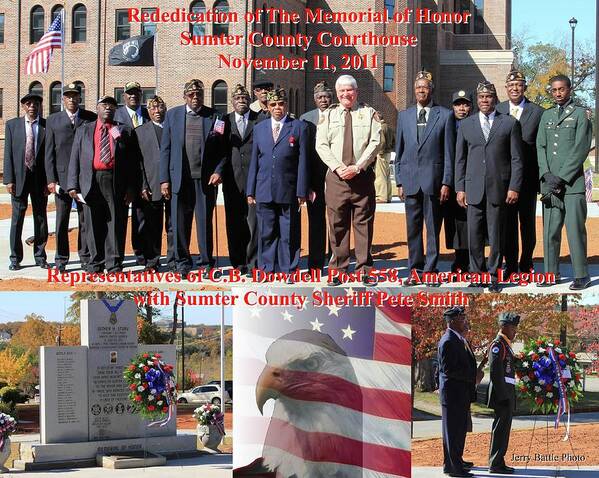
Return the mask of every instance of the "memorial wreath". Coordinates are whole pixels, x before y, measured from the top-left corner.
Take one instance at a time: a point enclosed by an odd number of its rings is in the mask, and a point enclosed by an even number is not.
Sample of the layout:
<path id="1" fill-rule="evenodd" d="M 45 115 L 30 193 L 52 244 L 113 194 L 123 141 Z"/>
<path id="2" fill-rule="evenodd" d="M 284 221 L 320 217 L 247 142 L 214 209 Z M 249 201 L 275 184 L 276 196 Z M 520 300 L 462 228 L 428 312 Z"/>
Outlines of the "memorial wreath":
<path id="1" fill-rule="evenodd" d="M 175 402 L 176 387 L 173 375 L 173 366 L 161 360 L 161 355 L 156 353 L 141 353 L 133 358 L 130 365 L 125 368 L 124 377 L 130 389 L 129 399 L 142 417 L 153 420 L 159 420 L 149 425 L 165 425 L 170 420 Z"/>
<path id="2" fill-rule="evenodd" d="M 2 451 L 4 447 L 5 441 L 10 435 L 16 431 L 16 426 L 17 422 L 12 416 L 4 413 L 0 413 L 0 451 Z"/>

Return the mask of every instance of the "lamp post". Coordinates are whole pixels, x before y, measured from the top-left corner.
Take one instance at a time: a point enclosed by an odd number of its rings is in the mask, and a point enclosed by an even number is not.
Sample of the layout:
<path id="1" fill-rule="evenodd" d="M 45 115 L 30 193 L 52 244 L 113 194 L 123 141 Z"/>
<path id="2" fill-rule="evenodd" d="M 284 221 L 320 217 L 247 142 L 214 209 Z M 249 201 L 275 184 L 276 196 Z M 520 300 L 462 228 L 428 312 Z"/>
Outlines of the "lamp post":
<path id="1" fill-rule="evenodd" d="M 571 53 L 571 80 L 573 85 L 574 83 L 574 72 L 575 74 L 574 65 L 574 60 L 575 52 L 574 54 L 575 33 L 575 29 L 577 25 L 578 22 L 576 18 L 572 17 L 569 21 L 569 24 L 571 28 L 572 32 Z"/>

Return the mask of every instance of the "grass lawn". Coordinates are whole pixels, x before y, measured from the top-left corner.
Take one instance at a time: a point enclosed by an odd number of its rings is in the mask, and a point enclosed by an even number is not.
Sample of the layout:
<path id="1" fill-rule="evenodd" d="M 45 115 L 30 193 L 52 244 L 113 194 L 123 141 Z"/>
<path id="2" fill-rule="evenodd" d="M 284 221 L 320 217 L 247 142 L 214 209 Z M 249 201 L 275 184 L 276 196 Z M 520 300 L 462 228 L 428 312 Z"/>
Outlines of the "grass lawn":
<path id="1" fill-rule="evenodd" d="M 437 393 L 429 392 L 415 392 L 414 408 L 427 413 L 439 416 L 441 415 L 441 408 L 439 402 L 439 397 Z M 599 392 L 586 392 L 582 400 L 574 405 L 572 412 L 578 412 L 595 411 L 599 410 Z M 494 411 L 479 403 L 473 403 L 471 406 L 471 411 L 473 415 L 486 416 L 492 416 Z M 530 415 L 528 406 L 522 401 L 518 399 L 516 415 Z"/>

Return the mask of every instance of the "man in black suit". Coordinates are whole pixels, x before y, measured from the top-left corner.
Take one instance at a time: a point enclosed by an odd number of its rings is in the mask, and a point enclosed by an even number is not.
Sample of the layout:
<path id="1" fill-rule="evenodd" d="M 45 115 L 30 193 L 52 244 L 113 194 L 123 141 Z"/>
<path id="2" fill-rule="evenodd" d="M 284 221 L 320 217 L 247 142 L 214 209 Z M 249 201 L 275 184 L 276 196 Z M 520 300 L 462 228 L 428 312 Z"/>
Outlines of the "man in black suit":
<path id="1" fill-rule="evenodd" d="M 405 203 L 409 255 L 408 264 L 410 271 L 436 272 L 439 253 L 439 238 L 442 221 L 442 212 L 441 205 L 447 201 L 453 185 L 453 173 L 455 149 L 455 122 L 453 112 L 432 102 L 434 86 L 431 73 L 422 70 L 416 77 L 415 84 L 416 105 L 400 112 L 397 120 L 395 173 L 398 195 Z M 427 232 L 426 257 L 424 250 L 423 240 L 424 224 Z M 409 285 L 414 283 L 411 277 L 404 284 Z"/>
<path id="2" fill-rule="evenodd" d="M 123 97 L 124 105 L 118 108 L 114 116 L 115 121 L 122 123 L 132 129 L 134 129 L 150 121 L 150 117 L 147 108 L 142 105 L 142 94 L 141 85 L 137 82 L 129 82 L 125 84 L 123 91 Z M 141 202 L 141 198 L 136 197 L 132 203 L 131 226 L 131 243 L 136 259 L 137 265 L 144 265 L 145 261 L 143 252 L 144 240 L 141 234 L 142 223 L 144 222 L 143 213 L 144 208 Z"/>
<path id="3" fill-rule="evenodd" d="M 196 230 L 200 252 L 199 267 L 205 267 L 204 275 L 208 277 L 210 269 L 214 266 L 213 249 L 213 235 L 212 218 L 216 202 L 217 186 L 221 182 L 225 158 L 225 149 L 223 145 L 224 131 L 225 126 L 217 111 L 204 105 L 204 84 L 199 80 L 193 79 L 185 84 L 184 91 L 185 104 L 171 109 L 166 114 L 161 145 L 160 172 L 161 191 L 166 200 L 171 198 L 171 216 L 174 238 L 176 269 L 184 275 L 188 274 L 193 266 L 190 250 L 192 222 L 195 210 Z"/>
<path id="4" fill-rule="evenodd" d="M 526 78 L 520 71 L 514 70 L 508 74 L 506 81 L 506 90 L 510 100 L 497 104 L 497 111 L 503 114 L 510 115 L 519 121 L 522 134 L 522 161 L 523 165 L 522 180 L 522 185 L 518 202 L 507 207 L 507 211 L 504 246 L 503 254 L 505 258 L 506 277 L 515 272 L 529 272 L 533 267 L 533 253 L 536 242 L 536 202 L 539 189 L 539 168 L 537 159 L 536 138 L 540 122 L 544 109 L 538 105 L 528 100 L 524 95 L 527 89 Z M 518 260 L 518 229 L 520 229 L 522 248 L 519 263 Z"/>
<path id="5" fill-rule="evenodd" d="M 98 120 L 86 124 L 77 129 L 70 158 L 67 188 L 71 197 L 84 203 L 84 210 L 90 256 L 87 272 L 102 272 L 105 266 L 109 272 L 121 272 L 124 255 L 127 212 L 130 203 L 138 190 L 137 185 L 139 178 L 139 155 L 130 127 L 114 121 L 114 114 L 118 103 L 113 97 L 105 96 L 98 100 L 97 107 Z"/>
<path id="6" fill-rule="evenodd" d="M 485 269 L 485 224 L 488 235 L 490 251 L 486 267 L 492 278 L 489 291 L 500 292 L 497 275 L 501 262 L 502 241 L 504 237 L 506 206 L 516 204 L 522 184 L 521 131 L 519 122 L 512 117 L 495 111 L 497 97 L 494 85 L 485 81 L 477 86 L 477 104 L 480 112 L 461 121 L 458 133 L 456 149 L 455 181 L 458 205 L 467 209 L 468 233 L 471 272 L 482 273 Z"/>
<path id="7" fill-rule="evenodd" d="M 273 90 L 274 84 L 270 81 L 260 80 L 254 83 L 253 92 L 256 100 L 250 104 L 250 110 L 251 110 L 259 114 L 259 121 L 270 116 L 268 105 L 267 96 L 268 92 Z"/>
<path id="8" fill-rule="evenodd" d="M 475 401 L 477 375 L 482 373 L 477 370 L 475 356 L 463 334 L 468 330 L 468 323 L 463 306 L 455 306 L 445 311 L 443 316 L 447 324 L 447 328 L 438 345 L 439 383 L 439 395 L 442 408 L 442 425 L 444 462 L 443 471 L 451 477 L 468 477 L 475 476 L 468 472 L 474 463 L 466 462 L 462 458 L 467 430 L 470 404 Z"/>
<path id="9" fill-rule="evenodd" d="M 31 197 L 34 225 L 34 257 L 36 265 L 45 269 L 49 268 L 46 259 L 45 248 L 48 236 L 47 217 L 47 191 L 44 159 L 45 121 L 40 115 L 42 99 L 39 95 L 30 93 L 21 98 L 20 102 L 24 116 L 7 121 L 5 131 L 5 142 L 3 180 L 11 197 L 12 213 L 9 237 L 10 245 L 10 259 L 9 270 L 17 270 L 21 268 L 20 264 L 23 259 L 22 231 L 28 203 L 28 197 Z"/>
<path id="10" fill-rule="evenodd" d="M 81 89 L 77 84 L 71 83 L 64 88 L 63 93 L 64 110 L 50 115 L 46 121 L 45 148 L 45 168 L 49 192 L 55 194 L 56 214 L 56 225 L 55 229 L 56 243 L 55 266 L 61 272 L 65 271 L 69 258 L 69 241 L 68 234 L 69 218 L 73 201 L 67 191 L 68 171 L 71 152 L 76 130 L 82 125 L 96 120 L 96 113 L 80 108 L 81 98 Z M 81 267 L 85 269 L 89 260 L 89 249 L 85 239 L 86 233 L 82 203 L 77 202 L 78 222 L 78 251 Z"/>
<path id="11" fill-rule="evenodd" d="M 233 89 L 231 97 L 233 109 L 225 118 L 226 127 L 225 134 L 227 148 L 226 162 L 223 171 L 223 189 L 226 219 L 226 225 L 229 255 L 232 267 L 245 274 L 257 267 L 257 235 L 256 206 L 247 204 L 246 186 L 253 145 L 253 130 L 260 117 L 259 113 L 249 109 L 250 95 L 247 89 L 241 84 L 236 84 Z"/>
<path id="12" fill-rule="evenodd" d="M 143 213 L 139 231 L 142 244 L 143 256 L 145 263 L 145 270 L 153 270 L 158 271 L 160 264 L 163 225 L 165 225 L 167 233 L 167 266 L 172 269 L 174 265 L 173 236 L 170 217 L 170 202 L 162 197 L 159 178 L 160 152 L 160 146 L 163 129 L 163 124 L 167 109 L 165 102 L 159 96 L 155 96 L 147 102 L 151 121 L 145 123 L 134 130 L 134 134 L 137 140 L 141 155 L 142 180 L 140 205 Z"/>
<path id="13" fill-rule="evenodd" d="M 331 106 L 333 99 L 333 92 L 325 80 L 314 86 L 314 101 L 316 108 L 303 114 L 299 119 L 308 123 L 310 138 L 310 192 L 307 202 L 309 229 L 309 245 L 308 268 L 323 269 L 325 262 L 327 245 L 326 218 L 326 206 L 324 196 L 325 177 L 328 169 L 316 151 L 316 137 L 317 127 L 326 110 Z"/>

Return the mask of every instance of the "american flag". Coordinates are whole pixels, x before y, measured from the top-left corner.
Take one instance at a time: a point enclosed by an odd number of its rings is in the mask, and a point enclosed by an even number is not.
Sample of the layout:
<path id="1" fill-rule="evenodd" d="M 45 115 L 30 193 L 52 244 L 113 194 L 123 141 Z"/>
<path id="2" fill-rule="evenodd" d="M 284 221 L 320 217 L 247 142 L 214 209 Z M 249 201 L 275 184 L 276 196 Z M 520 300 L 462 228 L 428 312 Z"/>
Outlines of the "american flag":
<path id="1" fill-rule="evenodd" d="M 50 61 L 52 57 L 54 49 L 62 47 L 62 12 L 54 20 L 47 31 L 39 41 L 31 53 L 26 57 L 25 64 L 25 74 L 30 75 L 48 72 Z"/>
<path id="2" fill-rule="evenodd" d="M 242 477 L 261 469 L 257 476 L 289 477 L 334 476 L 369 478 L 411 477 L 411 323 L 409 307 L 313 306 L 312 293 L 321 294 L 320 289 L 280 288 L 257 293 L 278 295 L 294 293 L 308 296 L 308 302 L 303 308 L 270 306 L 260 307 L 238 306 L 233 310 L 235 403 L 234 412 L 234 477 Z M 325 290 L 336 296 L 364 292 L 365 288 Z M 233 292 L 244 296 L 248 290 L 240 289 Z"/>
<path id="3" fill-rule="evenodd" d="M 585 185 L 586 201 L 588 202 L 592 202 L 593 186 L 593 171 L 590 167 L 585 170 L 584 174 L 585 178 Z"/>

